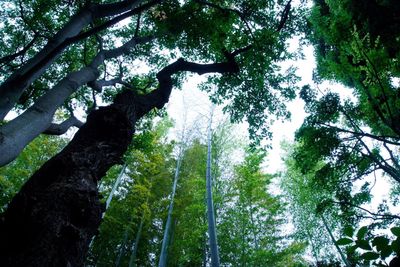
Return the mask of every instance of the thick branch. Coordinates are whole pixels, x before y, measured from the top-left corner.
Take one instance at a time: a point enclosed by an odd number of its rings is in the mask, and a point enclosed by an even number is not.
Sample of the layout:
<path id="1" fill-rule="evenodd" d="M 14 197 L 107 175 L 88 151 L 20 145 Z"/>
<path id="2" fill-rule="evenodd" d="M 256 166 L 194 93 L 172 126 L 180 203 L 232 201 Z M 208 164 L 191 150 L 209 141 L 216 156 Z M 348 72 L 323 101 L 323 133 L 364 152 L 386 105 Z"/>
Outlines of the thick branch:
<path id="1" fill-rule="evenodd" d="M 0 127 L 0 151 L 7 151 L 9 152 L 0 154 L 0 166 L 7 164 L 17 156 L 27 144 L 28 144 L 37 136 L 46 130 L 50 125 L 55 111 L 64 103 L 67 98 L 81 86 L 97 79 L 99 73 L 97 69 L 104 60 L 120 56 L 128 53 L 135 45 L 148 42 L 154 37 L 141 37 L 133 38 L 122 46 L 114 49 L 100 51 L 88 67 L 83 68 L 78 71 L 70 73 L 63 79 L 41 97 L 29 108 L 15 119 Z"/>
<path id="2" fill-rule="evenodd" d="M 136 6 L 140 5 L 145 0 L 126 0 L 110 4 L 103 4 L 89 5 L 74 16 L 71 19 L 48 43 L 43 49 L 9 77 L 6 81 L 1 84 L 0 89 L 0 119 L 3 119 L 19 98 L 23 91 L 48 68 L 69 45 L 84 39 L 120 21 L 128 16 L 128 14 L 133 15 L 142 12 L 144 8 L 147 8 L 161 1 L 154 1 L 140 7 L 133 9 Z M 81 33 L 84 28 L 96 19 L 105 17 L 114 16 L 126 12 L 126 13 L 110 20 L 109 22 L 87 31 L 88 32 Z"/>
<path id="3" fill-rule="evenodd" d="M 92 89 L 98 92 L 101 92 L 103 87 L 108 86 L 113 86 L 117 84 L 117 83 L 121 83 L 121 79 L 119 78 L 114 78 L 116 79 L 106 80 L 98 80 L 90 82 L 88 84 Z"/>
<path id="4" fill-rule="evenodd" d="M 138 111 L 138 116 L 141 117 L 152 109 L 156 108 L 160 109 L 167 103 L 172 89 L 173 84 L 171 76 L 180 72 L 187 71 L 196 73 L 200 75 L 208 73 L 218 73 L 222 74 L 227 73 L 236 73 L 239 71 L 239 67 L 235 61 L 233 57 L 228 57 L 228 61 L 220 63 L 201 64 L 185 61 L 184 59 L 180 59 L 162 69 L 156 76 L 159 82 L 159 88 L 146 95 L 140 96 L 142 105 L 140 107 Z"/>
<path id="5" fill-rule="evenodd" d="M 278 32 L 282 30 L 285 24 L 289 17 L 291 6 L 291 0 L 289 0 L 284 9 L 282 13 L 281 18 L 276 31 Z"/>
<path id="6" fill-rule="evenodd" d="M 2 64 L 11 61 L 20 56 L 24 55 L 28 49 L 32 47 L 36 40 L 36 35 L 23 49 L 13 54 L 5 56 L 1 58 L 0 59 L 0 64 Z"/>
<path id="7" fill-rule="evenodd" d="M 84 123 L 76 118 L 75 116 L 71 116 L 70 118 L 59 124 L 52 123 L 43 133 L 43 134 L 52 135 L 61 135 L 67 132 L 69 128 L 70 128 L 73 126 L 80 128 Z"/>

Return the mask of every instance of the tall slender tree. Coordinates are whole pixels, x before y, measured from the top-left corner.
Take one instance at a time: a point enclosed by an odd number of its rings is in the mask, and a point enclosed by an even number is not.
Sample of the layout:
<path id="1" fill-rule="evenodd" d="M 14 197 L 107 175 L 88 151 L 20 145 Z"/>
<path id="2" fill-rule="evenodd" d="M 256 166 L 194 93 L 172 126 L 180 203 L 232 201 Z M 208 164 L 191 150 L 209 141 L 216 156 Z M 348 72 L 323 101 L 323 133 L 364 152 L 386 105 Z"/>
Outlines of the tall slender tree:
<path id="1" fill-rule="evenodd" d="M 169 246 L 171 231 L 172 216 L 177 186 L 180 171 L 183 153 L 183 143 L 179 148 L 178 156 L 177 160 L 177 164 L 175 168 L 175 174 L 174 176 L 170 203 L 168 209 L 168 213 L 166 223 L 165 223 L 163 239 L 162 244 L 160 255 L 159 263 L 159 267 L 163 267 L 167 266 L 168 246 Z"/>
<path id="2" fill-rule="evenodd" d="M 212 185 L 213 187 L 212 178 L 211 154 L 212 148 L 211 150 L 212 136 L 212 127 L 213 109 L 210 115 L 207 133 L 207 159 L 206 170 L 206 190 L 207 210 L 208 232 L 209 243 L 210 247 L 211 261 L 211 265 L 214 267 L 220 267 L 218 246 L 216 225 L 214 204 L 213 201 L 213 194 Z"/>

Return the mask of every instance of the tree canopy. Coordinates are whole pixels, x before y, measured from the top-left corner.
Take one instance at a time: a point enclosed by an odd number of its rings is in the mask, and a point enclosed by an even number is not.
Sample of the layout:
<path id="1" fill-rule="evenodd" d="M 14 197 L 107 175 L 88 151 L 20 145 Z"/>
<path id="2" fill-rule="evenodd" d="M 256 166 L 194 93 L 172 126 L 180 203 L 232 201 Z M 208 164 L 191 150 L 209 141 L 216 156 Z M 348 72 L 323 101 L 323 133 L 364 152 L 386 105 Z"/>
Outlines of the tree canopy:
<path id="1" fill-rule="evenodd" d="M 400 183 L 399 145 L 400 5 L 397 1 L 316 0 L 309 6 L 306 1 L 276 0 L 84 0 L 5 0 L 0 3 L 0 101 L 0 246 L 0 260 L 6 266 L 82 266 L 86 263 L 94 266 L 127 265 L 153 266 L 157 264 L 163 238 L 169 266 L 191 266 L 210 265 L 245 266 L 310 266 L 302 255 L 310 251 L 317 266 L 341 265 L 350 266 L 360 263 L 393 266 L 399 259 L 398 215 L 392 214 L 386 199 L 374 209 L 369 208 L 375 183 L 388 177 L 392 184 Z M 167 137 L 171 124 L 164 109 L 174 89 L 184 89 L 194 74 L 207 76 L 198 88 L 206 92 L 212 102 L 221 106 L 232 122 L 247 122 L 251 146 L 242 149 L 243 161 L 233 161 L 229 153 L 240 146 L 226 126 L 216 129 L 207 153 L 204 137 L 197 136 L 181 146 L 179 158 L 173 153 L 179 145 Z M 262 167 L 267 151 L 261 145 L 273 136 L 270 127 L 276 119 L 285 121 L 291 119 L 286 104 L 298 97 L 304 102 L 307 116 L 295 135 L 294 143 L 286 144 L 285 169 L 277 175 L 266 173 Z M 295 67 L 286 67 L 287 61 L 301 58 L 301 47 L 313 45 L 317 64 L 312 83 L 300 87 Z M 210 250 L 206 228 L 211 224 L 219 243 Z M 286 213 L 294 229 L 284 235 Z M 300 37 L 300 50 L 290 49 L 294 37 Z M 71 127 L 79 128 L 73 137 L 56 137 L 67 133 Z M 325 81 L 340 83 L 346 87 L 338 90 L 335 84 L 323 89 Z M 391 234 L 381 235 L 378 230 L 391 228 Z M 206 191 L 211 201 L 205 209 Z M 391 191 L 394 196 L 398 193 L 398 185 Z M 207 168 L 205 159 L 207 154 L 210 159 Z"/>

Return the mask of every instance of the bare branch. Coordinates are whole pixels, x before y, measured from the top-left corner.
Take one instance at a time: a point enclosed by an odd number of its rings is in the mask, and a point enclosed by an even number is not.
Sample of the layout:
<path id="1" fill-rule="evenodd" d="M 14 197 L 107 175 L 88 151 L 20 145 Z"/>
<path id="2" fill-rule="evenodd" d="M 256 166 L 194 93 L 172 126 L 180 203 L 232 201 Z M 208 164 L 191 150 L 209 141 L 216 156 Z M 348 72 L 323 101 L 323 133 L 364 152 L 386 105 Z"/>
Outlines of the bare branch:
<path id="1" fill-rule="evenodd" d="M 144 95 L 134 96 L 140 99 L 141 106 L 137 107 L 136 114 L 139 118 L 154 108 L 161 109 L 168 101 L 173 86 L 172 75 L 185 71 L 192 72 L 202 75 L 208 73 L 218 73 L 222 74 L 229 73 L 235 73 L 239 72 L 239 67 L 235 60 L 233 53 L 227 55 L 227 62 L 204 64 L 200 64 L 186 61 L 181 58 L 159 71 L 156 76 L 159 83 L 158 88 L 148 94 Z M 121 101 L 126 103 L 126 100 L 121 97 L 115 102 Z M 234 52 L 236 56 L 240 52 Z"/>
<path id="2" fill-rule="evenodd" d="M 134 35 L 135 37 L 139 35 L 140 25 L 141 15 L 141 11 L 138 15 L 137 20 L 136 27 Z"/>
<path id="3" fill-rule="evenodd" d="M 339 132 L 352 134 L 352 135 L 364 137 L 368 137 L 375 140 L 380 141 L 384 143 L 392 144 L 393 145 L 400 146 L 400 143 L 398 142 L 389 140 L 388 138 L 393 139 L 399 139 L 398 137 L 392 136 L 380 136 L 368 133 L 362 132 L 358 132 L 341 128 L 329 124 L 323 123 L 320 124 L 322 125 L 335 130 Z"/>
<path id="4" fill-rule="evenodd" d="M 277 27 L 276 33 L 282 30 L 284 26 L 288 19 L 290 13 L 291 5 L 291 0 L 289 0 L 284 9 L 281 16 L 281 19 Z"/>
<path id="5" fill-rule="evenodd" d="M 72 116 L 60 124 L 58 124 L 52 123 L 43 133 L 43 134 L 50 135 L 61 135 L 67 132 L 70 127 L 74 126 L 78 128 L 80 128 L 84 123 L 79 120 L 74 116 Z"/>
<path id="6" fill-rule="evenodd" d="M 37 36 L 33 36 L 35 37 L 21 50 L 13 54 L 5 56 L 1 58 L 0 59 L 0 64 L 2 64 L 13 60 L 20 56 L 22 56 L 26 53 L 29 48 L 31 48 L 37 39 Z"/>
<path id="7" fill-rule="evenodd" d="M 108 86 L 113 86 L 117 84 L 117 83 L 121 83 L 121 79 L 119 78 L 113 78 L 115 79 L 107 80 L 98 80 L 90 82 L 88 84 L 93 90 L 97 92 L 101 92 L 103 87 Z"/>
<path id="8" fill-rule="evenodd" d="M 380 214 L 372 212 L 362 207 L 356 205 L 350 202 L 346 201 L 337 201 L 331 200 L 332 203 L 340 205 L 342 204 L 350 206 L 361 210 L 375 217 L 381 217 L 383 220 L 383 218 L 392 219 L 400 219 L 400 216 L 395 215 L 391 214 Z"/>

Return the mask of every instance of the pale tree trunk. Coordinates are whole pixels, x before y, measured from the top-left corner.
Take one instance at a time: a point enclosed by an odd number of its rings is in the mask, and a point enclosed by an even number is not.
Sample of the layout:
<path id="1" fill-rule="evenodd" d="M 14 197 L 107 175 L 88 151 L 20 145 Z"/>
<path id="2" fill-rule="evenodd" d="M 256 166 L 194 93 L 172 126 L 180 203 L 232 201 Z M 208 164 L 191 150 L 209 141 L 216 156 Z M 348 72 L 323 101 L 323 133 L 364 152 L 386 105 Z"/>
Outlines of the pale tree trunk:
<path id="1" fill-rule="evenodd" d="M 4 213 L 0 215 L 0 262 L 3 267 L 30 267 L 55 266 L 60 267 L 83 266 L 88 249 L 90 241 L 97 232 L 105 206 L 100 203 L 97 186 L 98 182 L 112 166 L 120 162 L 132 139 L 136 122 L 154 108 L 162 108 L 168 100 L 172 89 L 172 75 L 185 71 L 195 72 L 201 74 L 213 72 L 224 73 L 234 73 L 240 71 L 234 59 L 235 51 L 227 62 L 208 64 L 196 64 L 180 59 L 162 69 L 156 76 L 159 83 L 158 88 L 146 95 L 138 95 L 132 91 L 124 91 L 115 98 L 114 103 L 107 107 L 102 107 L 90 113 L 85 124 L 80 129 L 69 144 L 58 154 L 48 161 L 26 182 L 18 193 L 13 199 Z"/>
<path id="2" fill-rule="evenodd" d="M 126 163 L 125 163 L 122 168 L 118 176 L 108 197 L 106 201 L 105 210 L 102 215 L 102 218 L 104 218 L 106 210 L 107 210 L 111 202 L 117 188 L 122 178 L 126 168 Z M 93 248 L 93 242 L 94 242 L 97 235 L 94 235 L 89 245 L 89 250 Z"/>
<path id="3" fill-rule="evenodd" d="M 0 127 L 0 151 L 8 151 L 0 154 L 0 166 L 4 166 L 11 161 L 16 158 L 25 147 L 29 143 L 40 134 L 46 131 L 50 127 L 55 112 L 65 101 L 68 97 L 82 86 L 97 79 L 99 72 L 97 68 L 107 59 L 114 58 L 127 53 L 136 45 L 148 42 L 154 37 L 134 37 L 122 46 L 111 50 L 105 50 L 98 53 L 89 66 L 69 74 L 41 97 L 29 108 L 23 113 L 13 120 Z"/>
<path id="4" fill-rule="evenodd" d="M 141 219 L 138 230 L 136 235 L 135 240 L 132 247 L 132 251 L 129 262 L 129 267 L 135 267 L 136 265 L 136 259 L 138 248 L 139 242 L 141 237 L 144 221 L 144 213 L 141 217 Z"/>
<path id="5" fill-rule="evenodd" d="M 214 206 L 213 203 L 212 188 L 211 165 L 211 148 L 212 128 L 211 130 L 212 122 L 212 113 L 209 122 L 207 142 L 207 156 L 206 179 L 206 189 L 207 209 L 208 227 L 209 239 L 211 258 L 211 267 L 219 267 L 220 263 L 219 262 L 219 256 L 217 240 L 215 220 Z"/>
<path id="6" fill-rule="evenodd" d="M 256 225 L 254 217 L 254 216 L 251 202 L 249 206 L 250 210 L 249 212 L 250 214 L 250 218 L 253 228 L 252 226 L 253 230 L 252 228 L 254 242 L 255 246 L 255 250 L 258 250 L 259 246 L 258 245 L 258 241 L 257 234 Z"/>
<path id="7" fill-rule="evenodd" d="M 57 60 L 63 51 L 70 45 L 86 38 L 106 28 L 111 26 L 125 18 L 140 13 L 144 8 L 148 8 L 162 1 L 154 1 L 141 8 L 136 7 L 145 1 L 141 0 L 127 0 L 114 3 L 106 4 L 91 4 L 86 6 L 69 20 L 37 54 L 30 59 L 0 85 L 0 120 L 2 120 L 13 107 L 27 87 L 45 72 L 52 63 Z M 83 33 L 84 28 L 98 19 L 116 16 L 118 15 L 101 26 Z"/>
<path id="8" fill-rule="evenodd" d="M 126 163 L 125 163 L 122 168 L 117 178 L 109 195 L 106 201 L 106 210 L 107 210 L 110 204 L 117 189 L 121 181 L 126 169 Z M 103 215 L 104 216 L 105 212 Z"/>
<path id="9" fill-rule="evenodd" d="M 133 243 L 132 244 L 131 249 L 132 251 L 130 257 L 129 263 L 129 267 L 137 266 L 136 265 L 136 258 L 139 244 L 143 228 L 145 218 L 145 214 L 143 210 L 143 213 L 141 217 L 138 229 L 136 233 L 136 236 Z M 150 190 L 151 190 L 153 182 L 153 179 L 151 179 L 150 184 Z M 145 203 L 148 204 L 149 196 L 147 196 Z"/>
<path id="10" fill-rule="evenodd" d="M 128 230 L 125 230 L 124 234 L 124 238 L 122 240 L 121 247 L 118 252 L 117 259 L 115 261 L 115 267 L 117 267 L 121 266 L 121 261 L 122 257 L 125 253 L 125 249 L 126 243 L 128 240 Z"/>
<path id="11" fill-rule="evenodd" d="M 309 230 L 307 229 L 306 228 L 307 236 L 311 245 L 311 250 L 314 257 L 316 261 L 317 264 L 319 261 L 318 254 L 317 252 L 314 244 L 312 235 L 311 235 Z"/>
<path id="12" fill-rule="evenodd" d="M 337 245 L 336 240 L 334 237 L 332 232 L 324 216 L 321 214 L 320 216 L 322 220 L 323 224 L 329 235 L 331 239 L 331 240 L 339 254 L 342 260 L 346 267 L 351 267 L 351 266 L 346 257 L 343 253 L 339 246 Z"/>
<path id="13" fill-rule="evenodd" d="M 170 239 L 171 225 L 172 216 L 174 201 L 177 185 L 183 154 L 183 149 L 182 145 L 181 145 L 177 161 L 177 165 L 175 171 L 171 197 L 171 200 L 168 211 L 167 220 L 165 226 L 164 233 L 160 255 L 159 263 L 158 266 L 161 267 L 166 267 L 167 265 L 168 248 Z"/>

